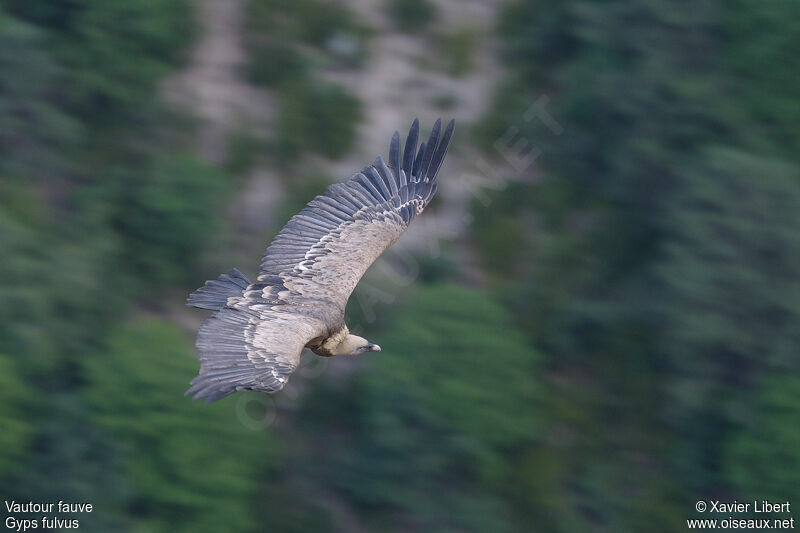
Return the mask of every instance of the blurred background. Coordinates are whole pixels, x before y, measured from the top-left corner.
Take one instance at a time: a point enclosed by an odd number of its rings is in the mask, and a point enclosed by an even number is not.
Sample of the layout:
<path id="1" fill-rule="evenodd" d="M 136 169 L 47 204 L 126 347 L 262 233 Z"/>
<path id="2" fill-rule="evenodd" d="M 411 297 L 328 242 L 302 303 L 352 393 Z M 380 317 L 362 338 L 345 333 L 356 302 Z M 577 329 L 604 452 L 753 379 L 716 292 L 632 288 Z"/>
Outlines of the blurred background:
<path id="1" fill-rule="evenodd" d="M 95 510 L 75 516 L 85 531 L 476 531 L 683 531 L 699 499 L 790 501 L 800 506 L 800 56 L 800 2 L 723 1 L 315 0 L 0 0 L 0 494 L 8 500 L 91 502 Z M 433 205 L 369 272 L 347 307 L 350 326 L 384 347 L 380 354 L 328 361 L 307 354 L 287 389 L 275 396 L 240 393 L 207 407 L 181 396 L 198 369 L 192 340 L 205 313 L 183 307 L 187 293 L 234 266 L 253 277 L 263 249 L 288 218 L 330 182 L 342 181 L 387 150 L 390 136 L 419 116 L 425 135 L 439 115 L 460 122 Z"/>

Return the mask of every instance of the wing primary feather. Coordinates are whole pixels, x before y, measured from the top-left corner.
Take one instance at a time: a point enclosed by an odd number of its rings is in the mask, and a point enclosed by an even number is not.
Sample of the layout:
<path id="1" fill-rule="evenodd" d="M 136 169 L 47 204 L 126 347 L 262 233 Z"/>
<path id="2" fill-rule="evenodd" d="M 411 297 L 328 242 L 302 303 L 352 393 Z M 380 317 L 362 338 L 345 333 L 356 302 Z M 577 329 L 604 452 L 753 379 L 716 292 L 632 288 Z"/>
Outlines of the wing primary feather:
<path id="1" fill-rule="evenodd" d="M 438 183 L 434 182 L 432 186 L 428 190 L 426 195 L 424 199 L 425 205 L 427 205 L 435 194 L 438 188 Z"/>
<path id="2" fill-rule="evenodd" d="M 408 187 L 408 199 L 407 201 L 415 198 L 417 193 L 417 190 L 419 186 L 417 182 L 413 181 L 410 181 Z"/>
<path id="3" fill-rule="evenodd" d="M 402 169 L 406 174 L 407 178 L 410 179 L 413 174 L 413 167 L 416 148 L 419 132 L 419 122 L 418 118 L 415 118 L 410 129 L 405 145 L 403 154 Z"/>
<path id="4" fill-rule="evenodd" d="M 312 246 L 306 245 L 298 245 L 281 244 L 270 246 L 273 258 L 274 257 L 281 254 L 286 254 L 305 253 Z"/>
<path id="5" fill-rule="evenodd" d="M 399 196 L 401 204 L 404 204 L 408 202 L 410 196 L 409 195 L 409 185 L 405 185 L 407 186 L 404 186 L 400 189 Z"/>
<path id="6" fill-rule="evenodd" d="M 353 194 L 344 183 L 337 183 L 330 186 L 326 192 L 326 195 L 333 198 L 346 207 L 348 211 L 352 210 L 353 213 L 359 210 L 362 206 L 358 200 L 353 198 Z"/>
<path id="7" fill-rule="evenodd" d="M 354 211 L 352 208 L 347 206 L 332 195 L 326 194 L 317 197 L 312 203 L 315 203 L 320 207 L 324 209 L 328 212 L 342 219 L 342 221 L 348 220 L 352 215 Z"/>
<path id="8" fill-rule="evenodd" d="M 441 119 L 437 119 L 430 134 L 426 147 L 425 153 L 423 157 L 419 174 L 421 179 L 424 181 L 428 178 L 428 171 L 433 155 L 435 149 L 436 149 L 439 137 L 441 126 Z"/>
<path id="9" fill-rule="evenodd" d="M 371 195 L 359 182 L 351 180 L 344 185 L 354 197 L 360 202 L 362 207 L 373 205 L 374 201 L 371 197 Z"/>
<path id="10" fill-rule="evenodd" d="M 422 177 L 420 173 L 421 166 L 426 147 L 426 141 L 421 141 L 419 148 L 413 167 L 415 173 L 414 176 L 416 179 L 412 181 L 418 182 L 421 181 Z"/>
<path id="11" fill-rule="evenodd" d="M 395 132 L 393 139 L 393 144 L 395 136 L 397 139 L 397 149 L 394 155 L 394 158 L 390 158 L 390 167 L 394 174 L 395 181 L 398 190 L 404 186 L 406 177 L 402 169 L 402 155 L 400 151 L 400 140 L 399 133 Z M 396 191 L 394 195 L 398 195 Z"/>
<path id="12" fill-rule="evenodd" d="M 387 199 L 388 200 L 395 196 L 398 190 L 396 180 L 392 172 L 388 167 L 382 157 L 378 156 L 373 163 L 373 165 L 377 170 L 379 175 L 382 177 L 388 188 L 389 192 Z"/>
<path id="13" fill-rule="evenodd" d="M 391 191 L 388 186 L 374 166 L 369 166 L 364 169 L 364 173 L 375 187 L 381 192 L 381 196 L 384 202 L 385 201 L 392 197 L 391 196 Z"/>
<path id="14" fill-rule="evenodd" d="M 389 166 L 395 169 L 401 169 L 400 156 L 400 136 L 398 131 L 395 131 L 391 139 L 390 145 L 389 156 Z"/>
<path id="15" fill-rule="evenodd" d="M 427 173 L 430 177 L 431 180 L 435 180 L 436 177 L 446 154 L 452 138 L 455 126 L 455 120 L 451 120 L 445 130 L 434 155 Z"/>
<path id="16" fill-rule="evenodd" d="M 355 181 L 361 184 L 374 198 L 376 202 L 383 202 L 383 195 L 378 187 L 363 173 L 356 174 Z"/>
<path id="17" fill-rule="evenodd" d="M 292 223 L 286 230 L 285 234 L 289 240 L 309 242 L 310 241 L 317 241 L 326 235 L 327 232 L 316 230 L 307 230 L 302 226 Z"/>
<path id="18" fill-rule="evenodd" d="M 334 228 L 339 226 L 343 220 L 341 219 L 333 213 L 327 210 L 321 205 L 315 202 L 318 198 L 309 203 L 309 207 L 305 208 L 304 211 L 308 210 L 308 213 L 331 224 Z"/>
<path id="19" fill-rule="evenodd" d="M 321 214 L 321 209 L 308 205 L 299 213 L 292 218 L 296 219 L 298 224 L 302 224 L 311 229 L 318 229 L 327 232 L 338 226 L 339 222 L 329 218 L 325 214 Z"/>
<path id="20" fill-rule="evenodd" d="M 296 246 L 305 245 L 311 245 L 316 244 L 319 240 L 319 238 L 311 237 L 304 238 L 296 237 L 296 238 L 291 234 L 282 234 L 272 242 L 275 244 Z"/>
<path id="21" fill-rule="evenodd" d="M 400 178 L 401 171 L 399 167 L 391 168 L 383 161 L 380 162 L 383 164 L 383 170 L 386 174 L 389 179 L 390 187 L 392 194 L 392 198 L 397 197 L 399 190 L 401 176 Z"/>
<path id="22" fill-rule="evenodd" d="M 309 216 L 308 212 L 304 213 L 302 212 L 292 218 L 289 222 L 293 227 L 295 226 L 303 232 L 314 234 L 325 234 L 331 229 L 325 220 Z"/>

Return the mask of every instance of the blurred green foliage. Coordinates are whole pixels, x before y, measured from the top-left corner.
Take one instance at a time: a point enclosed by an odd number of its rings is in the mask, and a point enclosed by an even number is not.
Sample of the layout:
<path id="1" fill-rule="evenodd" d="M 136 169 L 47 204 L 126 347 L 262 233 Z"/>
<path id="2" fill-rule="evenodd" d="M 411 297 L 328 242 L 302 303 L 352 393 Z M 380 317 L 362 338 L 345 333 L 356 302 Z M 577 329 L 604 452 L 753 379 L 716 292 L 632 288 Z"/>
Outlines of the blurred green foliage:
<path id="1" fill-rule="evenodd" d="M 264 432 L 253 432 L 240 423 L 225 404 L 219 404 L 202 411 L 188 401 L 174 401 L 174 392 L 183 389 L 196 367 L 193 351 L 184 331 L 156 320 L 144 320 L 112 330 L 103 350 L 84 358 L 87 401 L 94 421 L 109 432 L 120 444 L 120 453 L 131 488 L 129 499 L 115 504 L 135 511 L 138 529 L 145 528 L 156 531 L 166 531 L 179 525 L 196 531 L 245 530 L 255 529 L 254 515 L 248 499 L 257 489 L 259 480 L 276 453 Z"/>
<path id="2" fill-rule="evenodd" d="M 81 119 L 95 126 L 113 125 L 117 116 L 128 113 L 129 107 L 148 97 L 155 83 L 176 64 L 193 34 L 194 27 L 189 4 L 186 0 L 133 0 L 120 3 L 100 0 L 59 0 L 52 2 L 29 2 L 25 0 L 3 0 L 2 5 L 7 14 L 46 30 L 47 47 L 53 61 L 60 67 L 60 98 L 71 108 L 80 113 Z"/>
<path id="3" fill-rule="evenodd" d="M 327 46 L 336 35 L 350 33 L 360 38 L 365 37 L 368 32 L 354 13 L 339 3 L 319 0 L 250 0 L 248 7 L 248 24 L 257 34 L 250 37 L 257 41 L 269 39 L 292 47 L 299 42 L 321 47 Z"/>
<path id="4" fill-rule="evenodd" d="M 397 28 L 402 31 L 410 33 L 419 33 L 425 31 L 432 23 L 436 22 L 438 16 L 438 12 L 434 3 L 429 0 L 387 0 L 387 10 Z"/>
<path id="5" fill-rule="evenodd" d="M 800 380 L 796 375 L 788 376 L 770 377 L 763 385 L 763 391 L 756 405 L 748 411 L 748 420 L 744 421 L 743 426 L 730 440 L 725 458 L 725 471 L 730 481 L 744 497 L 753 500 L 769 500 L 774 502 L 795 501 L 800 497 L 800 491 L 795 474 L 800 467 L 800 433 L 797 429 L 797 421 L 800 410 L 798 399 L 800 395 Z"/>
<path id="6" fill-rule="evenodd" d="M 286 81 L 301 78 L 307 74 L 308 62 L 295 48 L 283 41 L 275 41 L 255 48 L 251 55 L 249 66 L 249 78 L 255 84 L 267 86 L 276 86 Z"/>
<path id="7" fill-rule="evenodd" d="M 229 175 L 235 178 L 244 176 L 248 171 L 252 169 L 259 160 L 260 155 L 264 152 L 266 143 L 262 138 L 256 135 L 250 130 L 249 125 L 246 124 L 241 127 L 230 134 L 226 140 L 225 158 L 222 166 Z"/>
<path id="8" fill-rule="evenodd" d="M 162 160 L 158 160 L 139 177 L 125 176 L 117 181 L 118 189 L 113 192 L 109 201 L 120 206 L 109 221 L 122 238 L 122 260 L 134 276 L 157 284 L 189 282 L 189 272 L 174 268 L 182 263 L 195 264 L 198 258 L 198 253 L 214 235 L 218 225 L 216 217 L 208 215 L 218 211 L 224 204 L 227 192 L 225 178 L 216 170 L 200 162 L 191 155 L 170 155 Z"/>
<path id="9" fill-rule="evenodd" d="M 438 36 L 440 52 L 445 62 L 445 69 L 451 76 L 458 77 L 466 75 L 473 69 L 474 63 L 474 58 L 479 41 L 479 37 L 475 29 L 469 28 L 461 28 L 452 32 Z"/>
<path id="10" fill-rule="evenodd" d="M 45 50 L 46 32 L 25 22 L 8 16 L 0 10 L 0 71 L 15 74 L 0 77 L 0 173 L 7 175 L 26 175 L 37 177 L 65 170 L 65 152 L 74 146 L 82 131 L 78 121 L 69 116 L 60 104 L 51 99 L 52 88 L 63 72 Z"/>
<path id="11" fill-rule="evenodd" d="M 592 391 L 590 408 L 581 396 L 562 395 L 554 420 L 564 432 L 583 435 L 591 426 L 573 413 L 613 413 L 613 425 L 600 432 L 597 446 L 561 459 L 533 506 L 537 516 L 553 515 L 546 509 L 581 509 L 548 530 L 653 530 L 647 515 L 658 515 L 665 530 L 675 530 L 697 496 L 727 492 L 739 498 L 792 497 L 792 489 L 778 477 L 755 472 L 780 471 L 795 460 L 791 443 L 799 432 L 787 427 L 768 455 L 752 451 L 766 434 L 748 430 L 736 437 L 760 397 L 780 384 L 769 376 L 800 371 L 798 276 L 792 267 L 800 256 L 797 133 L 785 94 L 797 81 L 783 52 L 796 37 L 796 4 L 630 2 L 513 2 L 501 23 L 506 61 L 511 69 L 492 111 L 477 128 L 486 148 L 500 160 L 508 129 L 542 151 L 538 161 L 521 175 L 507 170 L 508 180 L 520 180 L 501 191 L 487 191 L 488 206 L 476 201 L 473 234 L 494 283 L 543 354 L 558 389 L 580 385 Z M 549 99 L 545 109 L 560 127 L 556 128 L 530 110 L 543 94 Z M 564 453 L 560 446 L 536 454 L 538 465 Z M 635 468 L 635 481 L 625 475 Z"/>
<path id="12" fill-rule="evenodd" d="M 329 157 L 341 157 L 350 149 L 355 138 L 355 128 L 361 117 L 361 103 L 342 86 L 320 79 L 313 69 L 329 65 L 359 67 L 366 58 L 366 41 L 371 31 L 358 22 L 353 13 L 339 4 L 316 0 L 294 2 L 283 0 L 250 0 L 247 5 L 248 23 L 248 43 L 251 50 L 248 63 L 249 78 L 252 82 L 274 88 L 278 94 L 280 111 L 276 126 L 276 139 L 273 152 L 279 163 L 287 163 L 297 159 L 302 152 L 308 151 L 320 153 Z"/>
<path id="13" fill-rule="evenodd" d="M 175 498 L 183 498 L 181 491 L 157 494 L 158 506 L 144 496 L 152 485 L 139 485 L 139 476 L 152 476 L 158 471 L 140 468 L 161 430 L 138 442 L 133 453 L 97 419 L 103 410 L 91 404 L 91 385 L 104 386 L 111 384 L 82 371 L 91 354 L 110 353 L 122 356 L 125 344 L 108 336 L 110 325 L 124 317 L 135 303 L 161 299 L 157 289 L 166 283 L 186 281 L 198 267 L 198 252 L 219 225 L 216 214 L 225 198 L 225 178 L 185 153 L 184 125 L 160 103 L 154 93 L 156 83 L 178 63 L 193 35 L 192 11 L 187 1 L 142 0 L 120 3 L 75 0 L 36 3 L 7 0 L 0 3 L 0 61 L 4 74 L 0 86 L 0 160 L 0 298 L 4 303 L 0 316 L 0 345 L 4 401 L 3 452 L 0 470 L 3 491 L 8 497 L 93 502 L 98 510 L 81 523 L 88 530 L 126 530 L 140 519 L 139 502 L 164 511 L 169 528 L 155 521 L 155 529 L 172 530 L 177 522 L 168 521 Z M 118 374 L 124 386 L 101 391 L 103 406 L 115 406 L 130 396 L 133 374 Z M 146 355 L 158 356 L 169 337 L 151 343 Z M 153 423 L 134 416 L 128 419 L 139 431 Z M 190 457 L 191 445 L 171 458 Z M 191 345 L 178 336 L 184 354 Z M 258 451 L 254 465 L 265 456 Z"/>
<path id="14" fill-rule="evenodd" d="M 34 431 L 33 425 L 26 415 L 26 409 L 30 407 L 23 404 L 32 395 L 23 376 L 17 369 L 15 360 L 0 353 L 0 398 L 3 402 L 5 407 L 0 418 L 0 447 L 4 451 L 0 458 L 0 477 L 4 476 L 12 465 L 22 460 L 24 457 Z"/>
<path id="15" fill-rule="evenodd" d="M 291 161 L 304 151 L 313 151 L 333 158 L 343 156 L 352 146 L 357 137 L 355 129 L 361 118 L 362 112 L 360 102 L 342 87 L 332 83 L 304 79 L 287 85 L 282 96 L 282 103 L 276 125 L 277 130 L 276 155 L 279 161 Z"/>
<path id="16" fill-rule="evenodd" d="M 334 447 L 328 443 L 313 453 L 320 459 L 304 465 L 304 474 L 311 478 L 331 480 L 336 490 L 367 511 L 372 530 L 403 530 L 403 524 L 386 519 L 414 509 L 414 515 L 405 526 L 428 530 L 435 527 L 469 530 L 510 530 L 514 514 L 503 498 L 507 483 L 513 475 L 514 459 L 508 455 L 535 441 L 543 431 L 542 391 L 537 384 L 538 357 L 515 328 L 510 314 L 485 294 L 448 285 L 436 284 L 419 288 L 394 310 L 379 334 L 383 352 L 371 358 L 368 368 L 343 388 L 321 387 L 318 380 L 303 403 L 296 420 L 309 443 L 319 431 L 337 436 Z M 337 413 L 349 413 L 345 421 Z"/>

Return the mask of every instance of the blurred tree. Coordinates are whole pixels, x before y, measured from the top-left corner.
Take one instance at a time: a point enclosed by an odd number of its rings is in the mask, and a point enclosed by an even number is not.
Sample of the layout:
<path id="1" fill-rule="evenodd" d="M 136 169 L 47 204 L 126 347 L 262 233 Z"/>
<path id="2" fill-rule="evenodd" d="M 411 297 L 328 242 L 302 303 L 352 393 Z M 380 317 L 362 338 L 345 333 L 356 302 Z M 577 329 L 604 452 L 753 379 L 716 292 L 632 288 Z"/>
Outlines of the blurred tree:
<path id="1" fill-rule="evenodd" d="M 151 93 L 156 81 L 173 67 L 192 37 L 194 26 L 188 0 L 132 0 L 121 3 L 98 0 L 56 0 L 44 3 L 21 0 L 2 0 L 9 14 L 47 30 L 48 47 L 61 70 L 59 79 L 64 100 L 70 110 L 95 127 L 115 126 L 117 121 Z"/>
<path id="2" fill-rule="evenodd" d="M 449 33 L 443 34 L 438 37 L 438 44 L 440 52 L 444 59 L 445 65 L 444 70 L 450 75 L 454 77 L 461 77 L 467 74 L 473 69 L 477 46 L 480 42 L 479 35 L 476 30 L 468 27 L 461 28 Z"/>
<path id="3" fill-rule="evenodd" d="M 387 4 L 387 9 L 395 24 L 398 29 L 410 33 L 417 33 L 422 32 L 428 28 L 437 18 L 437 10 L 435 4 L 428 0 L 389 0 Z"/>
<path id="4" fill-rule="evenodd" d="M 280 164 L 294 161 L 303 151 L 313 151 L 329 157 L 340 157 L 350 149 L 355 138 L 355 128 L 361 117 L 361 103 L 342 86 L 320 79 L 314 69 L 327 64 L 341 64 L 348 67 L 358 67 L 366 58 L 366 42 L 370 32 L 351 11 L 339 4 L 315 0 L 290 1 L 284 0 L 249 0 L 247 5 L 248 17 L 248 45 L 251 50 L 248 65 L 248 73 L 251 81 L 274 88 L 280 99 L 280 111 L 277 121 L 274 154 Z"/>
<path id="5" fill-rule="evenodd" d="M 786 118 L 800 115 L 800 103 L 796 97 L 800 90 L 800 57 L 794 51 L 800 47 L 800 34 L 792 23 L 800 18 L 800 4 L 789 0 L 782 0 L 765 3 L 736 0 L 721 4 L 722 26 L 721 64 L 730 80 L 728 88 L 734 97 L 728 102 L 730 113 L 749 125 L 739 133 L 748 138 L 748 142 L 758 146 L 760 150 L 768 153 L 789 151 L 796 154 L 800 145 L 800 128 Z"/>
<path id="6" fill-rule="evenodd" d="M 232 414 L 233 402 L 222 402 L 202 409 L 188 399 L 176 401 L 196 371 L 196 364 L 191 344 L 184 334 L 176 327 L 152 320 L 141 320 L 111 331 L 107 349 L 85 359 L 86 396 L 94 421 L 114 435 L 122 455 L 125 477 L 132 487 L 125 501 L 117 503 L 123 512 L 136 519 L 138 529 L 146 528 L 155 531 L 173 531 L 177 528 L 189 528 L 195 531 L 236 531 L 257 530 L 253 521 L 256 505 L 257 479 L 265 474 L 275 452 L 265 433 L 249 430 Z"/>
<path id="7" fill-rule="evenodd" d="M 75 145 L 82 132 L 77 122 L 66 115 L 60 107 L 58 97 L 53 89 L 60 72 L 45 50 L 45 34 L 36 28 L 6 15 L 0 8 L 0 71 L 6 74 L 0 77 L 0 173 L 9 178 L 52 176 L 66 168 L 65 157 L 67 150 Z"/>
<path id="8" fill-rule="evenodd" d="M 405 527 L 503 531 L 514 529 L 514 514 L 503 498 L 503 488 L 514 472 L 513 452 L 538 439 L 542 431 L 541 390 L 537 382 L 537 356 L 511 324 L 511 317 L 486 294 L 450 286 L 432 285 L 419 289 L 395 312 L 380 336 L 384 354 L 369 360 L 368 369 L 343 390 L 327 389 L 316 381 L 297 417 L 303 435 L 323 431 L 334 439 L 312 452 L 320 458 L 302 465 L 310 479 L 323 479 L 365 511 L 373 528 L 399 530 Z"/>
<path id="9" fill-rule="evenodd" d="M 47 276 L 47 259 L 50 255 L 37 244 L 37 227 L 18 219 L 13 218 L 0 207 L 0 247 L 3 251 L 4 260 L 0 262 L 0 297 L 5 303 L 0 309 L 0 352 L 16 357 L 35 356 L 39 359 L 48 359 L 53 356 L 53 339 L 42 334 L 42 325 L 46 323 L 52 311 L 51 305 L 42 282 Z M 0 204 L 9 198 L 0 196 Z M 17 197 L 17 201 L 31 198 Z"/>
<path id="10" fill-rule="evenodd" d="M 796 474 L 800 469 L 800 430 L 796 422 L 800 413 L 800 405 L 797 400 L 800 395 L 800 379 L 792 375 L 773 376 L 761 382 L 762 392 L 755 409 L 750 410 L 748 419 L 730 441 L 725 456 L 725 469 L 727 476 L 744 500 L 768 500 L 774 503 L 789 501 L 793 503 L 800 497 Z"/>
<path id="11" fill-rule="evenodd" d="M 372 32 L 361 23 L 358 16 L 346 7 L 338 3 L 315 0 L 290 1 L 286 0 L 249 0 L 247 6 L 248 46 L 250 50 L 248 68 L 251 81 L 287 91 L 281 85 L 309 75 L 313 67 L 328 64 L 349 67 L 360 67 L 367 57 L 367 40 Z"/>
<path id="12" fill-rule="evenodd" d="M 122 472 L 121 458 L 115 442 L 101 429 L 91 422 L 85 403 L 61 385 L 50 385 L 46 396 L 38 393 L 30 399 L 26 413 L 35 422 L 27 457 L 14 464 L 5 480 L 6 493 L 30 495 L 42 501 L 92 502 L 93 508 L 91 513 L 76 514 L 68 517 L 79 519 L 80 528 L 92 531 L 127 531 L 132 529 L 133 518 L 115 504 L 130 495 L 130 487 Z"/>
<path id="13" fill-rule="evenodd" d="M 800 303 L 794 295 L 800 294 L 800 284 L 794 270 L 800 256 L 800 169 L 795 165 L 754 156 L 731 149 L 713 148 L 702 154 L 699 162 L 679 174 L 677 189 L 664 214 L 669 228 L 661 242 L 658 263 L 653 267 L 660 293 L 655 293 L 665 352 L 670 360 L 668 382 L 670 396 L 668 416 L 679 418 L 678 427 L 687 428 L 703 452 L 700 458 L 708 468 L 715 468 L 726 429 L 739 423 L 751 400 L 752 382 L 766 371 L 796 372 L 800 370 Z M 698 470 L 691 453 L 682 467 L 686 472 Z"/>
<path id="14" fill-rule="evenodd" d="M 3 0 L 0 14 L 0 64 L 4 72 L 0 87 L 0 160 L 0 246 L 4 258 L 0 265 L 0 349 L 6 393 L 13 394 L 2 422 L 10 463 L 0 464 L 0 481 L 6 494 L 51 500 L 93 502 L 98 510 L 80 524 L 94 530 L 123 530 L 136 520 L 135 494 L 129 493 L 125 471 L 134 467 L 117 437 L 103 430 L 89 414 L 81 392 L 88 384 L 82 371 L 86 355 L 105 347 L 107 327 L 126 313 L 135 297 L 131 279 L 137 288 L 187 278 L 196 264 L 197 251 L 215 225 L 223 185 L 220 177 L 195 161 L 172 155 L 183 139 L 171 131 L 174 116 L 164 112 L 154 94 L 156 81 L 171 68 L 188 42 L 192 25 L 187 1 L 139 0 L 122 4 L 85 0 L 38 3 Z M 125 262 L 134 248 L 143 257 L 158 257 L 156 273 Z M 22 412 L 36 424 L 21 423 L 17 414 Z"/>
<path id="15" fill-rule="evenodd" d="M 121 261 L 126 265 L 126 273 L 152 284 L 191 282 L 192 271 L 185 266 L 196 264 L 199 250 L 216 240 L 216 232 L 219 228 L 217 213 L 225 200 L 227 190 L 225 178 L 217 171 L 189 155 L 168 156 L 154 162 L 153 167 L 145 170 L 141 175 L 128 175 L 126 170 L 120 170 L 124 174 L 111 183 L 115 188 L 110 200 L 116 208 L 110 222 L 123 243 Z"/>
<path id="16" fill-rule="evenodd" d="M 282 40 L 276 40 L 264 44 L 255 48 L 250 56 L 248 75 L 251 81 L 256 84 L 267 86 L 277 86 L 288 81 L 307 75 L 308 63 L 291 45 Z"/>
<path id="17" fill-rule="evenodd" d="M 319 47 L 323 46 L 338 33 L 361 33 L 365 31 L 358 18 L 354 13 L 339 3 L 320 0 L 248 0 L 248 25 L 259 34 L 275 36 L 289 45 L 296 44 L 292 41 L 299 41 Z M 257 34 L 251 37 L 258 39 Z"/>
<path id="18" fill-rule="evenodd" d="M 727 438 L 748 410 L 759 377 L 766 372 L 798 371 L 800 304 L 790 296 L 799 291 L 790 266 L 798 261 L 798 185 L 796 135 L 800 130 L 789 118 L 787 94 L 794 82 L 784 50 L 796 38 L 794 5 L 710 2 L 700 5 L 688 2 L 575 2 L 516 2 L 506 10 L 501 28 L 510 73 L 480 131 L 487 149 L 512 126 L 543 152 L 532 169 L 541 184 L 518 183 L 501 192 L 489 192 L 489 208 L 477 206 L 473 234 L 498 287 L 547 358 L 547 367 L 558 376 L 590 386 L 594 408 L 614 412 L 614 431 L 628 436 L 643 432 L 661 437 L 633 445 L 634 455 L 652 467 L 641 476 L 644 492 L 665 503 L 665 515 L 688 504 L 681 495 L 725 486 L 720 458 Z M 587 488 L 601 479 L 597 490 L 624 479 L 631 460 L 616 452 L 622 443 L 602 441 L 553 472 L 547 483 L 569 487 L 564 501 L 576 501 L 584 518 L 611 530 L 625 529 L 645 515 Z M 559 133 L 528 112 L 543 92 L 551 98 L 547 111 L 559 122 Z M 587 409 L 580 396 L 568 396 L 554 423 L 571 411 Z M 587 431 L 583 422 L 559 420 L 570 431 Z M 764 97 L 767 84 L 780 87 L 775 98 Z M 666 441 L 677 450 L 668 455 L 662 447 Z M 584 530 L 580 521 L 564 530 Z M 545 448 L 535 464 L 551 456 Z M 581 467 L 602 460 L 603 468 Z M 522 229 L 517 232 L 495 230 L 501 227 Z"/>
<path id="19" fill-rule="evenodd" d="M 32 390 L 27 384 L 23 375 L 19 372 L 13 359 L 0 353 L 0 399 L 5 407 L 0 417 L 0 447 L 4 451 L 0 457 L 0 479 L 4 476 L 12 465 L 17 464 L 22 460 L 31 440 L 34 428 L 25 413 L 32 396 Z"/>
<path id="20" fill-rule="evenodd" d="M 339 157 L 345 154 L 352 146 L 356 138 L 355 129 L 361 118 L 362 112 L 360 102 L 342 87 L 336 84 L 308 79 L 302 79 L 286 87 L 282 94 L 282 103 L 277 121 L 277 143 L 276 150 L 282 160 L 292 160 L 305 150 L 314 151 L 330 157 Z"/>

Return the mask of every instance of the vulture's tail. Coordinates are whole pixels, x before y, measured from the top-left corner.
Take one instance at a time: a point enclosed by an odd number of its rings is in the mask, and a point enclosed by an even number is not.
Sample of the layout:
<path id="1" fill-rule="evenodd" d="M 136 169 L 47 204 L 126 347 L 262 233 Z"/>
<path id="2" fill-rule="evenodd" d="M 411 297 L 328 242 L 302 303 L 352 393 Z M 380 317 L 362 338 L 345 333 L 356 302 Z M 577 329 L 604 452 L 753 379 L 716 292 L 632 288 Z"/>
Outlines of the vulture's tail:
<path id="1" fill-rule="evenodd" d="M 246 288 L 250 285 L 250 281 L 236 268 L 214 280 L 209 280 L 201 287 L 189 295 L 186 305 L 210 310 L 219 310 L 225 307 L 229 297 L 241 295 Z"/>

